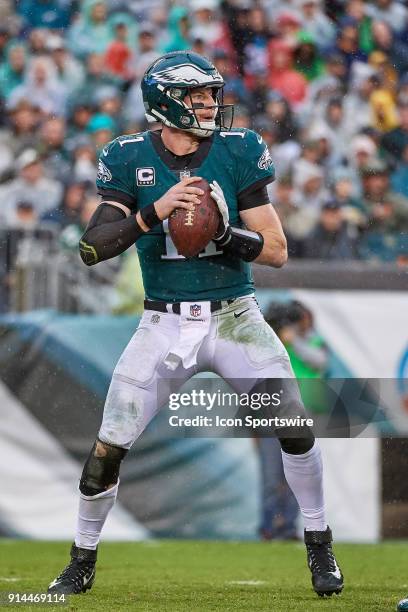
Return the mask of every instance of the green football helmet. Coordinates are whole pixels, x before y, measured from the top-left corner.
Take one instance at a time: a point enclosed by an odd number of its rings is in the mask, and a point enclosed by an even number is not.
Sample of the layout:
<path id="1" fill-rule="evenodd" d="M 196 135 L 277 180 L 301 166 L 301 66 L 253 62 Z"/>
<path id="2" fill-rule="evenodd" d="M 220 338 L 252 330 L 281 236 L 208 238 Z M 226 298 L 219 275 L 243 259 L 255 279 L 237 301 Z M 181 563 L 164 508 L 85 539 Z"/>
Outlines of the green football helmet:
<path id="1" fill-rule="evenodd" d="M 144 104 L 148 121 L 158 121 L 167 126 L 188 131 L 200 137 L 207 137 L 217 130 L 231 130 L 233 115 L 233 105 L 223 103 L 223 94 L 224 80 L 214 65 L 206 58 L 191 51 L 178 51 L 165 54 L 154 62 L 145 72 L 141 84 Z M 202 108 L 202 105 L 193 104 L 191 98 L 191 89 L 206 87 L 211 88 L 214 101 L 214 105 L 206 108 L 216 108 L 217 112 L 214 121 L 200 122 L 195 112 L 195 108 Z M 190 94 L 190 106 L 183 101 Z M 227 121 L 226 114 L 230 115 Z"/>

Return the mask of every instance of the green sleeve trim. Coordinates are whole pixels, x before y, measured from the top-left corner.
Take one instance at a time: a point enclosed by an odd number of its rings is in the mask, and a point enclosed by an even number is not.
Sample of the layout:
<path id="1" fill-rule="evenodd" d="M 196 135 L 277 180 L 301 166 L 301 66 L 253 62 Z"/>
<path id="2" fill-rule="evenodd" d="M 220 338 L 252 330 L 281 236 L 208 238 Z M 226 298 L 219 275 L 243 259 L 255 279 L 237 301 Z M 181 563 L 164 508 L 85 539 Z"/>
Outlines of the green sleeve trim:
<path id="1" fill-rule="evenodd" d="M 95 248 L 87 244 L 84 240 L 80 240 L 79 244 L 81 257 L 86 265 L 90 265 L 98 263 L 99 259 Z"/>

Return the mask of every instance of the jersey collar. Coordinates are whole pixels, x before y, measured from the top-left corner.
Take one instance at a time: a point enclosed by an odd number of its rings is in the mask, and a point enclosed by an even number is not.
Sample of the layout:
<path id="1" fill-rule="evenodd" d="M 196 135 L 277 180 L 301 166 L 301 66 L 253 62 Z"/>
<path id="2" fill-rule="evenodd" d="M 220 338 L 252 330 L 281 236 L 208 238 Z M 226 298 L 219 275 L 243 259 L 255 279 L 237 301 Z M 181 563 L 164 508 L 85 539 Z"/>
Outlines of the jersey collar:
<path id="1" fill-rule="evenodd" d="M 194 170 L 201 166 L 208 155 L 214 139 L 214 135 L 204 139 L 202 139 L 196 151 L 192 153 L 182 156 L 177 156 L 167 149 L 165 147 L 161 137 L 161 131 L 149 131 L 151 141 L 156 152 L 166 166 L 171 170 Z"/>

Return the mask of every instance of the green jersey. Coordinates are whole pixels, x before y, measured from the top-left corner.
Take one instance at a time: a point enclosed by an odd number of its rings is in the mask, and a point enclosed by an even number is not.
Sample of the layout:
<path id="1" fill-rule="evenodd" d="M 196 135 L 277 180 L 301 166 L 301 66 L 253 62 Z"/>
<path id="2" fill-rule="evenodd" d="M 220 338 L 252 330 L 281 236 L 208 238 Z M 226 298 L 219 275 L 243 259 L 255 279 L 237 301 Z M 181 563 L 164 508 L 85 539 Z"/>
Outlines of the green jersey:
<path id="1" fill-rule="evenodd" d="M 264 200 L 254 204 L 247 196 L 274 180 L 274 170 L 268 149 L 260 136 L 254 132 L 246 129 L 237 129 L 232 131 L 216 132 L 209 138 L 202 140 L 196 152 L 181 158 L 166 150 L 160 136 L 160 132 L 148 132 L 118 137 L 104 148 L 99 160 L 97 183 L 98 191 L 105 199 L 119 202 L 128 206 L 133 213 L 155 202 L 184 176 L 200 176 L 209 182 L 216 180 L 223 190 L 228 206 L 231 226 L 241 227 L 240 210 L 265 204 Z M 253 282 L 250 264 L 239 259 L 225 254 L 212 242 L 196 257 L 186 259 L 178 253 L 170 237 L 167 220 L 138 239 L 136 244 L 139 256 L 146 296 L 149 299 L 171 302 L 227 299 L 247 295 L 253 292 Z"/>

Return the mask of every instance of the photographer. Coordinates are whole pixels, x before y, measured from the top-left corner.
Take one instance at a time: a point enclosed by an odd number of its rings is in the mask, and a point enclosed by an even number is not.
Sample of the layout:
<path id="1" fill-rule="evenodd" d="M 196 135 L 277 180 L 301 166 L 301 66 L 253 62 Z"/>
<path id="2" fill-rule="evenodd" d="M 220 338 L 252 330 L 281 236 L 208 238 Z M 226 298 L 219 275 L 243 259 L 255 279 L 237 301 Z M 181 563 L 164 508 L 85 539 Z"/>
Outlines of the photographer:
<path id="1" fill-rule="evenodd" d="M 315 411 L 320 411 L 325 407 L 313 398 L 313 402 L 308 400 L 307 386 L 302 384 L 302 379 L 319 378 L 323 376 L 327 368 L 328 360 L 328 351 L 323 340 L 314 329 L 312 312 L 298 301 L 292 301 L 288 303 L 274 303 L 270 306 L 265 318 L 268 323 L 275 331 L 287 349 L 295 375 L 299 382 L 306 407 Z M 261 538 L 265 540 L 280 539 L 297 539 L 296 523 L 299 512 L 298 504 L 286 481 L 283 470 L 280 446 L 278 440 L 272 437 L 262 437 L 257 440 L 261 470 L 262 494 L 262 517 L 259 531 Z"/>

